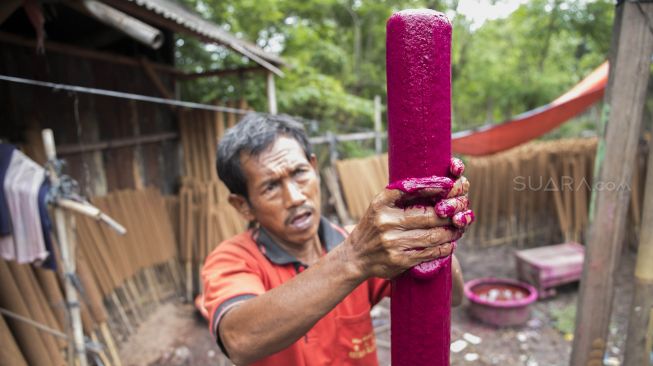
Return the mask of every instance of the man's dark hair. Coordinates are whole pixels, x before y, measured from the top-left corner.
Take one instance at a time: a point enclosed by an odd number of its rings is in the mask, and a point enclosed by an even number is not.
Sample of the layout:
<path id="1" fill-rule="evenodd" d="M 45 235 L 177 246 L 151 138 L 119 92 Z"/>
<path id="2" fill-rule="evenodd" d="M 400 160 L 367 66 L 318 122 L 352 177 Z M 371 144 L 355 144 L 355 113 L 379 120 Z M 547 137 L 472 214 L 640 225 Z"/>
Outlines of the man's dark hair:
<path id="1" fill-rule="evenodd" d="M 218 144 L 216 160 L 216 165 L 218 176 L 232 193 L 241 195 L 248 199 L 247 184 L 241 165 L 240 154 L 244 152 L 252 156 L 257 156 L 267 148 L 280 136 L 294 138 L 302 148 L 308 160 L 312 154 L 311 147 L 303 125 L 289 116 L 285 115 L 273 115 L 258 113 L 249 113 L 237 124 L 228 130 Z"/>

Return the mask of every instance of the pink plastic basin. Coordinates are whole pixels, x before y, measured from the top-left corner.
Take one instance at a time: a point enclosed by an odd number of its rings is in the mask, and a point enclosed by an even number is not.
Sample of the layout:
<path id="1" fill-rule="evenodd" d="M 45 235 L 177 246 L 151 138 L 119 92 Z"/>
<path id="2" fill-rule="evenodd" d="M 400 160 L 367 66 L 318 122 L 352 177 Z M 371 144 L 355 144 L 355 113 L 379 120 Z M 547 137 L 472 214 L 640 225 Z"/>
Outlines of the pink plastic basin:
<path id="1" fill-rule="evenodd" d="M 537 299 L 538 295 L 537 291 L 534 287 L 524 283 L 509 279 L 493 278 L 479 278 L 466 283 L 464 289 L 465 296 L 470 300 L 469 310 L 472 316 L 485 323 L 497 326 L 511 326 L 523 324 L 530 318 L 530 309 L 529 305 Z"/>

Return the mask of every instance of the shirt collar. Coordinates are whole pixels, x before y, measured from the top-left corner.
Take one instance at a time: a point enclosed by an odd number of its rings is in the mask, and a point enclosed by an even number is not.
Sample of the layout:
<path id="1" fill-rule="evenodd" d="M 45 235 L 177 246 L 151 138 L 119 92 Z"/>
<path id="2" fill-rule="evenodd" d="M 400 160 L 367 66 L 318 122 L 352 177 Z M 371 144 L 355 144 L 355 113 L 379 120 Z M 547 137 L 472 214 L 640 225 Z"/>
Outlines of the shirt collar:
<path id="1" fill-rule="evenodd" d="M 263 254 L 272 262 L 278 265 L 295 264 L 305 265 L 296 258 L 281 247 L 277 244 L 271 236 L 264 228 L 260 228 L 254 236 L 257 244 Z M 325 248 L 328 253 L 344 240 L 346 235 L 345 231 L 330 222 L 321 216 L 318 231 L 318 235 L 321 243 Z"/>

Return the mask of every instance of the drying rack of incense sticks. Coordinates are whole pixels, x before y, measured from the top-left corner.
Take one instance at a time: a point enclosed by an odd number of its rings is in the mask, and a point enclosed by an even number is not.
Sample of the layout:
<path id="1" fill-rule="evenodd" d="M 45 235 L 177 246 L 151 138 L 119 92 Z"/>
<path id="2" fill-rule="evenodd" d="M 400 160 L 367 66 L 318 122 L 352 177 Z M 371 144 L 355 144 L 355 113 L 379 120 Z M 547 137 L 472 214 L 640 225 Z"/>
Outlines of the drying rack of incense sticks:
<path id="1" fill-rule="evenodd" d="M 3 359 L 9 359 L 11 365 L 40 365 L 85 364 L 88 356 L 90 364 L 121 365 L 118 349 L 119 344 L 127 340 L 147 314 L 167 300 L 180 297 L 183 287 L 182 275 L 177 261 L 178 255 L 175 228 L 170 219 L 170 203 L 154 188 L 116 191 L 102 197 L 92 197 L 87 203 L 75 195 L 54 194 L 52 204 L 57 232 L 53 254 L 58 264 L 56 272 L 33 265 L 0 260 L 0 306 L 3 310 L 0 319 L 0 342 L 3 346 Z M 46 132 L 43 137 L 50 162 L 57 161 L 50 132 Z M 56 180 L 60 176 L 55 164 L 50 163 L 50 178 Z"/>
<path id="2" fill-rule="evenodd" d="M 52 130 L 47 129 L 42 131 L 45 154 L 48 160 L 47 166 L 48 176 L 52 187 L 48 201 L 53 207 L 55 222 L 57 246 L 52 247 L 57 264 L 59 279 L 54 272 L 33 266 L 19 264 L 12 262 L 0 261 L 1 289 L 6 296 L 0 305 L 2 314 L 0 326 L 3 349 L 3 359 L 17 365 L 25 364 L 62 364 L 86 366 L 88 364 L 87 349 L 99 364 L 111 364 L 103 346 L 99 345 L 97 333 L 87 332 L 91 337 L 85 337 L 84 330 L 81 296 L 85 296 L 83 283 L 85 282 L 83 277 L 78 276 L 76 251 L 77 247 L 74 213 L 102 223 L 121 234 L 126 234 L 125 228 L 107 214 L 80 198 L 72 189 L 74 181 L 60 178 L 61 162 L 57 160 Z M 101 323 L 99 329 L 115 363 L 120 364 L 112 337 L 106 328 L 105 323 Z M 62 355 L 65 348 L 67 357 L 67 363 Z"/>
<path id="3" fill-rule="evenodd" d="M 521 248 L 540 244 L 574 241 L 583 243 L 589 222 L 589 203 L 592 190 L 596 185 L 592 178 L 597 142 L 597 138 L 572 138 L 557 140 L 531 142 L 500 153 L 481 157 L 464 157 L 465 175 L 471 182 L 469 195 L 472 208 L 478 220 L 466 231 L 464 245 L 470 247 L 486 247 L 514 243 Z M 360 158 L 339 160 L 335 163 L 348 215 L 356 221 L 362 216 L 373 197 L 387 185 L 387 154 Z M 640 227 L 641 205 L 644 181 L 643 174 L 647 150 L 640 149 L 633 178 L 629 185 L 631 194 L 630 219 L 635 227 Z M 365 180 L 356 178 L 365 175 Z"/>

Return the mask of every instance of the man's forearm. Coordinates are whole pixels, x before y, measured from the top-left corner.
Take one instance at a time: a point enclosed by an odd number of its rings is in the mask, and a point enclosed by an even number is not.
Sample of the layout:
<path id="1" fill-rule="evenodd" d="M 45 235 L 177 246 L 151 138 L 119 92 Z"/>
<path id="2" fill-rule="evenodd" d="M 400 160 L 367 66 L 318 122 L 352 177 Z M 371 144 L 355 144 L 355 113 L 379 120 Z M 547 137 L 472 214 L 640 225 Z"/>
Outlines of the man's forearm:
<path id="1" fill-rule="evenodd" d="M 250 363 L 284 349 L 306 334 L 320 319 L 330 311 L 359 285 L 366 279 L 349 260 L 345 246 L 340 245 L 312 266 L 291 280 L 255 298 L 247 300 L 227 313 L 220 322 L 218 331 L 222 341 L 232 361 L 239 365 Z"/>

